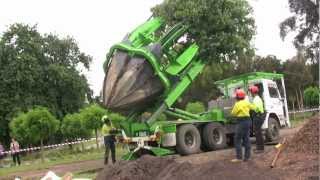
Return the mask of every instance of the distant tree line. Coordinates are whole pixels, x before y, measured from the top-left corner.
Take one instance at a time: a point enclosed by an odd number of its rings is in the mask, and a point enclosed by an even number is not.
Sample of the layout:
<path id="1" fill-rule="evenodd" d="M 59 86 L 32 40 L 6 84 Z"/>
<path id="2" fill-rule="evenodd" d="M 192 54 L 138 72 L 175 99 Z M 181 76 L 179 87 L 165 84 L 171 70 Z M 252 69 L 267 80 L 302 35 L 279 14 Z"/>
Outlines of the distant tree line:
<path id="1" fill-rule="evenodd" d="M 37 31 L 37 27 L 23 24 L 12 24 L 0 37 L 0 141 L 8 145 L 10 138 L 9 122 L 20 113 L 26 112 L 36 106 L 40 106 L 47 107 L 56 118 L 61 121 L 66 114 L 76 112 L 86 104 L 86 100 L 90 100 L 92 93 L 90 89 L 86 78 L 81 71 L 88 68 L 91 61 L 91 57 L 80 51 L 76 41 L 72 37 L 61 38 L 53 34 L 41 34 Z M 59 132 L 54 136 L 50 137 L 51 141 L 60 141 L 63 135 Z"/>
<path id="2" fill-rule="evenodd" d="M 205 104 L 210 100 L 214 99 L 221 94 L 214 82 L 232 76 L 250 72 L 258 72 L 258 71 L 284 74 L 289 107 L 303 108 L 305 104 L 304 97 L 304 90 L 309 87 L 313 86 L 317 86 L 319 69 L 313 67 L 318 66 L 318 64 L 314 64 L 308 61 L 303 51 L 299 51 L 296 56 L 290 59 L 283 61 L 275 56 L 271 55 L 265 57 L 257 56 L 240 56 L 238 60 L 230 63 L 213 63 L 205 67 L 204 71 L 194 82 L 189 90 L 185 94 L 179 105 L 184 107 L 187 103 L 187 102 L 200 101 Z"/>

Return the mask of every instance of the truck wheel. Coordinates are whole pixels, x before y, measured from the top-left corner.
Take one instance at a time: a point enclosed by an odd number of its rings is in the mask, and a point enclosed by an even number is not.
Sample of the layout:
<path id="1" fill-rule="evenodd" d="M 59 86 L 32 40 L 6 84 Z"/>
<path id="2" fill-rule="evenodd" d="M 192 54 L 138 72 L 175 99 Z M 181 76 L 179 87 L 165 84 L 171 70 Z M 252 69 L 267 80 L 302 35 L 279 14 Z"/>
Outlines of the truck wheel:
<path id="1" fill-rule="evenodd" d="M 279 139 L 280 133 L 279 134 L 280 127 L 278 122 L 275 118 L 271 117 L 269 117 L 268 122 L 268 128 L 266 130 L 266 142 L 271 142 L 275 141 Z"/>
<path id="2" fill-rule="evenodd" d="M 176 149 L 179 154 L 183 155 L 187 155 L 197 153 L 200 151 L 201 139 L 200 134 L 198 130 L 194 125 L 190 124 L 186 124 L 178 127 L 177 134 L 176 139 L 177 137 L 177 142 Z"/>
<path id="3" fill-rule="evenodd" d="M 227 145 L 227 139 L 224 127 L 219 123 L 210 123 L 206 124 L 203 130 L 202 137 L 203 137 L 204 145 L 205 146 L 207 150 L 216 150 L 225 148 Z"/>

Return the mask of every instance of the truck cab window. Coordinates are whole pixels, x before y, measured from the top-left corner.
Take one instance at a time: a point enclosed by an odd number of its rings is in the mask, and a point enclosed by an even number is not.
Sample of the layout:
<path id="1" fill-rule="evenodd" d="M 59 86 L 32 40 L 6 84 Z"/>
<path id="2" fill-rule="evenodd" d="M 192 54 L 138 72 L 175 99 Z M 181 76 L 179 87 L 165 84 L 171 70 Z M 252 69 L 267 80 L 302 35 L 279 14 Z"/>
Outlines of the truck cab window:
<path id="1" fill-rule="evenodd" d="M 268 88 L 270 97 L 273 98 L 279 98 L 279 95 L 277 89 L 275 87 L 271 87 L 269 86 Z"/>

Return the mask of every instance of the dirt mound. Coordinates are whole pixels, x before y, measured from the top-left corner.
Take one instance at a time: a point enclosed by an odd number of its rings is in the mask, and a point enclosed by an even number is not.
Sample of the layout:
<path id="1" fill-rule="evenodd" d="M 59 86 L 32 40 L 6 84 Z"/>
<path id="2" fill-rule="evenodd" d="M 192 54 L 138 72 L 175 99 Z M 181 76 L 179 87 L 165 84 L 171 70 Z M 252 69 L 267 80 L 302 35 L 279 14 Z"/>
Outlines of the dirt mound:
<path id="1" fill-rule="evenodd" d="M 319 154 L 319 128 L 320 118 L 317 116 L 308 120 L 308 122 L 295 134 L 293 138 L 289 140 L 288 145 L 286 151 L 291 152 L 301 153 L 312 154 Z"/>
<path id="2" fill-rule="evenodd" d="M 162 157 L 162 158 L 150 156 L 144 156 L 139 159 L 135 161 L 131 161 L 121 162 L 114 165 L 109 165 L 104 168 L 104 170 L 99 173 L 97 180 L 148 180 L 194 180 L 194 179 L 201 180 L 210 180 L 214 179 L 225 180 L 235 179 L 240 180 L 256 179 L 267 180 L 275 180 L 280 179 L 270 174 L 266 171 L 261 169 L 257 169 L 254 163 L 247 163 L 243 162 L 239 164 L 237 162 L 236 164 L 232 163 L 228 160 L 220 161 L 215 161 L 202 164 L 195 165 L 188 162 L 176 162 L 173 158 L 167 157 Z M 256 171 L 251 171 L 253 167 Z"/>
<path id="3" fill-rule="evenodd" d="M 308 119 L 304 125 L 294 136 L 289 138 L 283 150 L 280 155 L 273 172 L 279 174 L 279 176 L 283 176 L 282 179 L 313 179 L 311 178 L 318 179 L 319 175 L 319 125 L 320 121 L 319 117 L 313 117 Z M 276 153 L 276 149 L 270 151 L 263 155 L 264 156 L 260 159 L 264 161 L 258 162 L 261 166 L 270 165 Z"/>
<path id="4" fill-rule="evenodd" d="M 146 155 L 134 161 L 124 161 L 117 163 L 114 165 L 110 165 L 106 166 L 102 172 L 101 171 L 97 177 L 97 180 L 136 180 L 144 180 L 157 179 L 157 176 L 164 176 L 166 175 L 160 172 L 166 171 L 175 167 L 179 167 L 188 168 L 188 166 L 192 166 L 188 163 L 182 164 L 176 163 L 172 157 L 159 158 L 152 156 Z"/>
<path id="5" fill-rule="evenodd" d="M 316 179 L 319 175 L 319 117 L 313 117 L 291 138 L 289 139 L 286 147 L 280 155 L 275 168 L 271 169 L 270 165 L 277 149 L 270 149 L 263 153 L 258 155 L 254 154 L 252 160 L 248 162 L 232 163 L 229 161 L 235 155 L 227 155 L 223 158 L 212 158 L 212 160 L 204 161 L 195 163 L 196 158 L 201 154 L 188 156 L 189 161 L 181 161 L 182 158 L 166 157 L 161 158 L 152 156 L 144 156 L 134 161 L 126 161 L 120 162 L 114 165 L 108 165 L 98 175 L 97 180 L 185 180 L 256 180 L 271 180 L 312 179 Z M 217 156 L 216 152 L 211 152 Z"/>

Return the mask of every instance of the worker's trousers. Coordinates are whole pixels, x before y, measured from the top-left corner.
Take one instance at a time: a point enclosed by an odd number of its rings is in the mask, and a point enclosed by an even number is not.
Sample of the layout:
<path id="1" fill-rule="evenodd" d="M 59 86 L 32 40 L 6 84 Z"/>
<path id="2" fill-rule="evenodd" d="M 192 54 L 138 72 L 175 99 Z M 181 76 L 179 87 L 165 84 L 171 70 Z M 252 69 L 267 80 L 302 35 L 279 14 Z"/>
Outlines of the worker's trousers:
<path id="1" fill-rule="evenodd" d="M 19 166 L 21 164 L 20 159 L 19 152 L 15 152 L 17 153 L 13 153 L 12 156 L 14 164 L 15 165 L 18 163 Z"/>
<path id="2" fill-rule="evenodd" d="M 108 164 L 108 161 L 110 152 L 111 150 L 111 156 L 113 164 L 114 163 L 116 162 L 115 149 L 115 137 L 112 135 L 107 135 L 109 136 L 104 136 L 105 151 L 105 155 L 104 164 Z"/>
<path id="3" fill-rule="evenodd" d="M 242 149 L 242 145 L 244 146 L 245 152 L 244 156 L 244 160 L 248 160 L 250 157 L 251 153 L 250 134 L 250 130 L 252 123 L 250 118 L 248 117 L 240 117 L 242 118 L 238 118 L 237 122 L 235 135 L 234 138 L 234 143 L 236 151 L 236 155 L 237 159 L 243 159 Z"/>
<path id="4" fill-rule="evenodd" d="M 256 149 L 259 150 L 264 150 L 264 141 L 262 131 L 262 126 L 264 122 L 265 118 L 264 114 L 255 114 L 253 117 L 254 126 L 256 141 Z"/>

